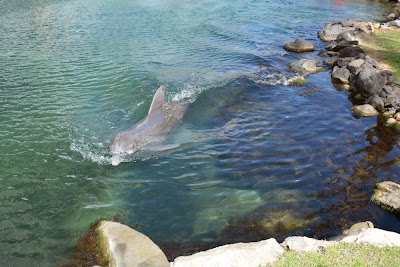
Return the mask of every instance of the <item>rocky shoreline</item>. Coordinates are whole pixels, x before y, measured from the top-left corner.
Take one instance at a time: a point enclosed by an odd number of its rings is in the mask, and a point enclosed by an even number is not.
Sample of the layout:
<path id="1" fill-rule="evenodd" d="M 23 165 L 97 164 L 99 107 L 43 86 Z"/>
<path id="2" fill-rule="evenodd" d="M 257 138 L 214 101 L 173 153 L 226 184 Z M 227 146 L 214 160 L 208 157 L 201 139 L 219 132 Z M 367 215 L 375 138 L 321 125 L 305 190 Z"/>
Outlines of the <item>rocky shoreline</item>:
<path id="1" fill-rule="evenodd" d="M 95 253 L 98 261 L 92 262 L 91 266 L 103 266 L 118 267 L 133 266 L 184 267 L 211 266 L 215 267 L 232 266 L 265 266 L 278 260 L 286 251 L 307 252 L 322 252 L 326 247 L 335 246 L 341 243 L 368 244 L 380 247 L 385 247 L 400 246 L 400 234 L 375 228 L 371 222 L 367 222 L 357 223 L 340 235 L 329 240 L 319 240 L 302 236 L 295 236 L 287 237 L 282 243 L 278 243 L 276 239 L 272 238 L 257 242 L 231 244 L 222 246 L 205 251 L 199 252 L 189 256 L 182 256 L 175 258 L 173 262 L 169 262 L 166 256 L 162 251 L 153 241 L 143 234 L 120 223 L 102 220 L 96 223 L 94 228 L 90 229 L 94 252 L 90 251 L 86 251 L 87 254 Z M 61 266 L 77 266 L 70 263 Z M 71 261 L 73 260 L 74 254 L 71 254 Z M 79 262 L 74 262 L 80 266 Z"/>
<path id="2" fill-rule="evenodd" d="M 337 89 L 349 91 L 349 98 L 354 105 L 354 111 L 363 116 L 373 116 L 381 114 L 388 118 L 386 123 L 390 125 L 395 124 L 400 125 L 400 84 L 393 75 L 390 70 L 383 69 L 377 61 L 369 56 L 358 44 L 376 29 L 380 27 L 385 28 L 400 27 L 400 3 L 396 5 L 396 12 L 389 15 L 393 20 L 382 25 L 378 24 L 350 19 L 326 25 L 323 29 L 318 32 L 318 37 L 325 42 L 329 42 L 324 51 L 317 53 L 321 57 L 329 57 L 324 61 L 324 65 L 331 69 L 332 82 Z M 322 67 L 318 66 L 319 62 L 315 60 L 302 59 L 298 61 L 290 63 L 289 66 L 292 70 L 302 73 L 314 73 L 326 70 Z M 287 51 L 298 53 L 311 52 L 315 50 L 314 46 L 311 43 L 296 39 L 295 41 L 284 46 Z"/>
<path id="3" fill-rule="evenodd" d="M 400 246 L 400 234 L 375 228 L 371 222 L 357 223 L 340 235 L 328 240 L 319 240 L 302 236 L 296 236 L 288 237 L 280 244 L 273 238 L 257 242 L 231 244 L 196 253 L 192 255 L 176 257 L 173 262 L 169 262 L 163 251 L 148 237 L 120 223 L 108 221 L 98 221 L 92 225 L 86 234 L 82 237 L 78 241 L 69 263 L 59 266 L 75 266 L 73 262 L 77 258 L 93 266 L 169 266 L 173 267 L 186 266 L 264 266 L 274 262 L 286 251 L 299 251 L 303 252 L 320 251 L 327 247 L 343 243 L 370 244 L 380 247 Z M 330 43 L 325 47 L 326 51 L 320 51 L 319 56 L 328 58 L 323 62 L 331 71 L 332 82 L 337 88 L 349 91 L 351 101 L 355 104 L 354 110 L 364 116 L 384 115 L 388 117 L 387 124 L 400 124 L 400 84 L 393 76 L 391 71 L 383 69 L 377 61 L 372 58 L 360 47 L 359 42 L 375 29 L 372 23 L 348 19 L 327 25 L 318 34 L 320 39 Z M 387 210 L 394 212 L 400 212 L 400 186 L 392 182 L 384 182 L 377 185 L 377 189 L 371 200 Z M 317 65 L 319 61 L 303 59 L 289 65 L 295 72 L 315 73 L 326 69 Z M 297 53 L 311 52 L 315 50 L 314 46 L 310 43 L 298 40 L 284 46 L 286 50 Z M 395 12 L 388 16 L 393 20 L 382 27 L 400 27 L 400 2 Z"/>

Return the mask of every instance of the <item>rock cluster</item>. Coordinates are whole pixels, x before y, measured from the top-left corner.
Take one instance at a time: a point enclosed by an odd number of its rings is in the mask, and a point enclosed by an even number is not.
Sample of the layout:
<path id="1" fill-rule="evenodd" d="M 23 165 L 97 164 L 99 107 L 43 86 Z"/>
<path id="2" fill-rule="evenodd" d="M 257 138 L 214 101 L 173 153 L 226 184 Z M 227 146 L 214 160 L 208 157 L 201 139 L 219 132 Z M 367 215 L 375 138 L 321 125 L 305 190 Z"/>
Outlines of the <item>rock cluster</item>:
<path id="1" fill-rule="evenodd" d="M 288 237 L 280 244 L 273 238 L 258 242 L 244 243 L 238 243 L 219 247 L 187 256 L 177 257 L 173 262 L 169 263 L 163 252 L 146 236 L 126 226 L 119 223 L 107 221 L 101 221 L 97 229 L 99 243 L 110 267 L 114 266 L 118 267 L 129 266 L 135 267 L 156 266 L 184 267 L 211 266 L 217 267 L 222 266 L 264 266 L 275 261 L 286 251 L 294 251 L 311 252 L 320 251 L 327 247 L 339 244 L 341 242 L 363 244 L 370 244 L 381 247 L 388 246 L 400 246 L 400 234 L 379 229 L 373 228 L 372 222 L 364 222 L 356 224 L 339 236 L 328 241 L 299 236 Z"/>
<path id="2" fill-rule="evenodd" d="M 372 24 L 355 20 L 347 20 L 336 23 L 327 25 L 324 29 L 319 32 L 319 36 L 322 40 L 331 42 L 325 48 L 329 51 L 323 55 L 331 56 L 323 63 L 332 67 L 332 80 L 344 89 L 350 90 L 352 98 L 358 102 L 367 105 L 356 106 L 355 110 L 366 116 L 378 115 L 376 109 L 386 113 L 389 117 L 395 115 L 396 111 L 400 111 L 400 85 L 392 75 L 391 71 L 382 69 L 378 62 L 370 57 L 366 53 L 359 45 L 359 38 L 373 31 Z"/>

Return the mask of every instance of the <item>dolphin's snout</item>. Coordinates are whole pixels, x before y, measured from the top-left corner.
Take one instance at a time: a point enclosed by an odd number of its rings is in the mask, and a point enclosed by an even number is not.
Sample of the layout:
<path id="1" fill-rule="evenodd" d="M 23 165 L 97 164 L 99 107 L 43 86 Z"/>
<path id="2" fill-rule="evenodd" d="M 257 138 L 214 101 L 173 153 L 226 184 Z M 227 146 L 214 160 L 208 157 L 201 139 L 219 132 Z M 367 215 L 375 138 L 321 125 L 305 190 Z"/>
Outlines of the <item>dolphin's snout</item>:
<path id="1" fill-rule="evenodd" d="M 115 166 L 119 165 L 122 161 L 122 160 L 119 156 L 113 155 L 115 156 L 112 156 L 111 162 L 113 166 Z"/>

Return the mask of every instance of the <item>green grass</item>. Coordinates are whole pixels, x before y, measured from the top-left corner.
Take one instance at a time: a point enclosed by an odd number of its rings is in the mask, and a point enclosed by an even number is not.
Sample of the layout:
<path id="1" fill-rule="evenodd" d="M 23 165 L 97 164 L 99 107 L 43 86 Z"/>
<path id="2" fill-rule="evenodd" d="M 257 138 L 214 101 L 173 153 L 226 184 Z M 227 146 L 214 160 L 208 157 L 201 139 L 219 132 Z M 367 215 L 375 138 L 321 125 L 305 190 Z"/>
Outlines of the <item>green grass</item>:
<path id="1" fill-rule="evenodd" d="M 391 30 L 381 30 L 373 32 L 369 41 L 365 41 L 365 48 L 367 52 L 372 54 L 372 57 L 377 57 L 378 61 L 382 61 L 386 63 L 391 66 L 393 74 L 399 81 L 400 79 L 400 31 L 395 29 Z"/>
<path id="2" fill-rule="evenodd" d="M 299 266 L 358 266 L 362 267 L 367 266 L 400 266 L 400 247 L 386 247 L 380 248 L 370 245 L 365 245 L 341 243 L 341 244 L 324 249 L 319 252 L 307 253 L 289 251 L 284 253 L 279 260 L 268 266 L 286 266 L 284 267 Z"/>

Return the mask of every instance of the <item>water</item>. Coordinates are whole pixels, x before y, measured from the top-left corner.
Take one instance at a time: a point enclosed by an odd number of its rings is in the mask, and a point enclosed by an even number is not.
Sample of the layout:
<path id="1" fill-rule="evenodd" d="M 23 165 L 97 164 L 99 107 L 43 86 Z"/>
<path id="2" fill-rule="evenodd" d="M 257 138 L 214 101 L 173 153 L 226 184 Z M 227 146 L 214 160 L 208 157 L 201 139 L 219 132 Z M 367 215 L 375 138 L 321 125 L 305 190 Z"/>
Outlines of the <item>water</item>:
<path id="1" fill-rule="evenodd" d="M 51 266 L 66 261 L 78 236 L 96 219 L 117 216 L 128 225 L 134 226 L 167 249 L 177 245 L 209 247 L 218 244 L 272 237 L 280 239 L 290 234 L 301 234 L 322 238 L 331 236 L 352 223 L 367 219 L 384 229 L 400 231 L 397 217 L 384 212 L 369 201 L 375 183 L 385 180 L 399 181 L 399 133 L 375 118 L 358 118 L 352 114 L 347 96 L 332 86 L 329 73 L 325 72 L 307 77 L 311 81 L 304 87 L 287 87 L 288 82 L 297 75 L 288 69 L 287 62 L 303 57 L 321 59 L 314 53 L 294 55 L 283 50 L 282 45 L 297 38 L 313 41 L 319 51 L 326 45 L 317 39 L 316 33 L 325 23 L 345 18 L 382 19 L 387 9 L 374 1 L 179 1 L 173 0 L 127 1 L 123 0 L 103 1 L 33 1 L 20 1 L 1 1 L 0 20 L 0 188 L 0 262 L 2 266 Z M 167 100 L 187 98 L 192 102 L 182 122 L 158 149 L 141 153 L 117 167 L 111 166 L 108 146 L 117 133 L 130 127 L 146 115 L 154 92 L 161 85 L 167 85 Z"/>

